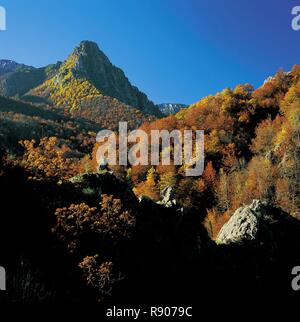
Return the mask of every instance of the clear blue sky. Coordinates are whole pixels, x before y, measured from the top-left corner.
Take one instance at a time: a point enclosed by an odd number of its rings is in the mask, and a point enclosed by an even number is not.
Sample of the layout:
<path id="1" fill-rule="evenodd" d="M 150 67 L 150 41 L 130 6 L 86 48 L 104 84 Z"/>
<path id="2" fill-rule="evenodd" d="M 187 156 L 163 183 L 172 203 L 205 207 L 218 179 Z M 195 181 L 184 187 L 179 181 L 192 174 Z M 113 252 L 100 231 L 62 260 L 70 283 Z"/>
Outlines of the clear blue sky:
<path id="1" fill-rule="evenodd" d="M 275 73 L 281 66 L 288 71 L 294 63 L 300 63 L 300 31 L 296 32 L 291 29 L 291 10 L 294 5 L 300 5 L 300 0 L 140 0 L 54 0 L 50 1 L 30 0 L 0 0 L 0 5 L 7 9 L 7 31 L 0 32 L 0 58 L 6 58 L 36 66 L 41 66 L 64 59 L 81 40 L 94 40 L 114 64 L 122 68 L 131 81 L 149 96 L 155 103 L 166 102 L 191 103 L 205 96 L 240 83 L 250 82 L 256 87 L 260 85 L 266 77 Z"/>

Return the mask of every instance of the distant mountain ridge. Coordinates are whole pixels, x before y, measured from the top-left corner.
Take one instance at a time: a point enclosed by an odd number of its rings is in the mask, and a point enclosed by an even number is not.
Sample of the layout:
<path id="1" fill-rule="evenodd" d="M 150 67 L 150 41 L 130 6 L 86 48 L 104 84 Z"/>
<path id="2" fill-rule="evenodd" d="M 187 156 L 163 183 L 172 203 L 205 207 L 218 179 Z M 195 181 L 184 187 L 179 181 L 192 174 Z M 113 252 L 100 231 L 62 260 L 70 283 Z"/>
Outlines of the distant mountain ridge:
<path id="1" fill-rule="evenodd" d="M 61 64 L 59 63 L 40 68 L 36 68 L 31 66 L 24 65 L 11 60 L 0 60 L 0 95 L 10 97 L 17 96 L 21 96 L 25 94 L 34 87 L 38 86 L 55 73 Z"/>
<path id="2" fill-rule="evenodd" d="M 17 62 L 10 60 L 5 59 L 1 59 L 0 62 L 0 76 L 1 76 L 8 73 L 13 72 L 18 68 L 25 66 L 26 65 L 20 64 L 17 63 Z"/>
<path id="3" fill-rule="evenodd" d="M 181 110 L 182 109 L 187 107 L 189 106 L 185 104 L 173 103 L 161 103 L 163 104 L 158 104 L 156 105 L 159 110 L 165 115 L 170 115 L 175 114 Z"/>

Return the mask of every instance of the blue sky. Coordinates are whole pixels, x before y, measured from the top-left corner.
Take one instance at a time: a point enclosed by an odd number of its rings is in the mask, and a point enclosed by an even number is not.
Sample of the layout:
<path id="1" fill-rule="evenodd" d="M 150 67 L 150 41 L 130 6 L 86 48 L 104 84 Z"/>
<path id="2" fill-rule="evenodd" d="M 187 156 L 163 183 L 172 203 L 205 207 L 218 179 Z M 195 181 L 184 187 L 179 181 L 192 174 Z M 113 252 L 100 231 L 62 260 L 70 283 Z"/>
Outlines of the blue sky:
<path id="1" fill-rule="evenodd" d="M 36 66 L 41 66 L 64 59 L 81 40 L 94 40 L 114 64 L 122 68 L 132 83 L 140 88 L 156 103 L 165 102 L 192 103 L 207 95 L 216 93 L 226 87 L 232 87 L 239 83 L 251 83 L 256 87 L 260 85 L 266 77 L 273 74 L 281 67 L 288 71 L 294 63 L 300 63 L 300 32 L 293 31 L 291 27 L 291 11 L 293 6 L 300 5 L 300 0 L 140 0 L 55 0 L 49 1 L 31 0 L 0 0 L 0 5 L 5 7 L 7 12 L 7 31 L 0 31 L 0 58 L 5 58 Z"/>

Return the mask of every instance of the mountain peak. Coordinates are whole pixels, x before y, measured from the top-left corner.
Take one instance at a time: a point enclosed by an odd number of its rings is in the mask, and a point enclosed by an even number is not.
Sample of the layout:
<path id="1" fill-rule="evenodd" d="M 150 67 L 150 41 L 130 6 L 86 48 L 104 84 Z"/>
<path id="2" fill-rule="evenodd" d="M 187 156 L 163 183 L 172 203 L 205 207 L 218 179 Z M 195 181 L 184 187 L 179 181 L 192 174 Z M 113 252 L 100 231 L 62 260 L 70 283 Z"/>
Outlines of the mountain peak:
<path id="1" fill-rule="evenodd" d="M 84 40 L 80 42 L 78 47 L 81 48 L 89 48 L 97 50 L 99 50 L 98 44 L 95 42 L 87 40 Z"/>
<path id="2" fill-rule="evenodd" d="M 76 52 L 83 53 L 95 52 L 99 52 L 100 50 L 97 44 L 94 42 L 86 40 L 82 41 L 81 41 L 78 46 L 76 46 L 74 51 Z"/>
<path id="3" fill-rule="evenodd" d="M 95 42 L 85 40 L 80 42 L 78 46 L 73 51 L 61 68 L 61 74 L 66 75 L 67 74 L 66 70 L 69 70 L 75 78 L 84 79 L 93 85 L 102 95 L 113 97 L 126 104 L 140 109 L 147 114 L 151 114 L 161 116 L 162 114 L 148 98 L 145 94 L 141 92 L 134 86 L 130 82 L 122 70 L 111 63 L 109 59 L 99 48 Z"/>
<path id="4" fill-rule="evenodd" d="M 74 56 L 78 58 L 76 59 L 83 59 L 91 61 L 92 60 L 100 60 L 103 62 L 101 63 L 111 64 L 107 56 L 103 53 L 95 42 L 94 42 L 86 40 L 80 42 L 78 46 L 74 49 L 70 57 Z"/>
<path id="5" fill-rule="evenodd" d="M 0 59 L 0 63 L 1 65 L 4 64 L 9 64 L 14 63 L 12 64 L 17 64 L 15 61 L 6 59 Z"/>

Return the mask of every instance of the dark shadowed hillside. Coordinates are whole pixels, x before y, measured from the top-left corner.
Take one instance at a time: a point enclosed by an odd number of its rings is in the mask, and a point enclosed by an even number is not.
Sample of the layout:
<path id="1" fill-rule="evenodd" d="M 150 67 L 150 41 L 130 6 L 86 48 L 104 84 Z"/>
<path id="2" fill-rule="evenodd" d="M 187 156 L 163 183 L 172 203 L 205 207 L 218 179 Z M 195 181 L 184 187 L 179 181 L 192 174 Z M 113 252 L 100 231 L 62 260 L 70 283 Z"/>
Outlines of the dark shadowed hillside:
<path id="1" fill-rule="evenodd" d="M 72 147 L 76 150 L 88 151 L 87 143 L 92 144 L 94 140 L 91 133 L 96 133 L 101 127 L 95 123 L 79 118 L 72 118 L 62 113 L 63 112 L 44 105 L 38 106 L 13 99 L 5 98 L 0 96 L 0 139 L 1 137 L 0 147 L 5 150 L 15 153 L 20 152 L 21 147 L 18 141 L 25 140 L 29 140 L 33 139 L 37 141 L 45 137 L 57 137 L 69 142 L 73 141 Z"/>

